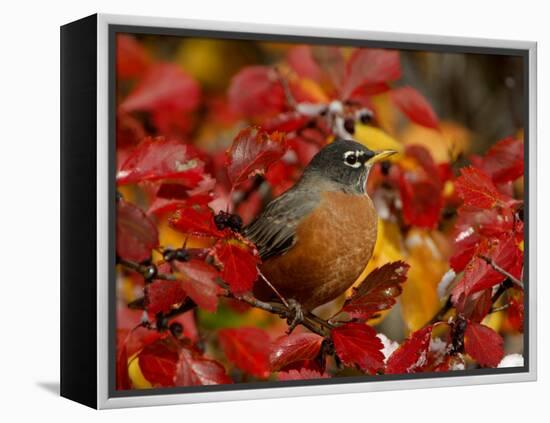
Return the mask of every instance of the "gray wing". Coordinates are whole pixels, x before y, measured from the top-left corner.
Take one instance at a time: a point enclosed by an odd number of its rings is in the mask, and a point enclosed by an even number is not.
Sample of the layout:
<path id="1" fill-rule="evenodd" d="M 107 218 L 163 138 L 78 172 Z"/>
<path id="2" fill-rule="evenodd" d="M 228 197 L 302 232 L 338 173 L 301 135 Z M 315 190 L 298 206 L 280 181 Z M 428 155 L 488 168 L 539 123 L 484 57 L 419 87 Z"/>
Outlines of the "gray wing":
<path id="1" fill-rule="evenodd" d="M 254 243 L 258 249 L 261 258 L 264 260 L 270 257 L 283 254 L 289 250 L 296 242 L 296 229 L 299 222 L 307 215 L 314 210 L 320 199 L 318 193 L 299 189 L 293 188 L 274 200 L 266 206 L 265 210 L 252 222 L 244 228 L 244 235 Z"/>

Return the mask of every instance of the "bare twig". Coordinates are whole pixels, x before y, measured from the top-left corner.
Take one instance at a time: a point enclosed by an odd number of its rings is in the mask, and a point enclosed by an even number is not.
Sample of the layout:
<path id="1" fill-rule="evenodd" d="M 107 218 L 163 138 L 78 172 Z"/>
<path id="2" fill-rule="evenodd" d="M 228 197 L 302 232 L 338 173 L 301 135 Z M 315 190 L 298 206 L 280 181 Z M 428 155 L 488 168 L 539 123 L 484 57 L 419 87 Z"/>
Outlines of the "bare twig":
<path id="1" fill-rule="evenodd" d="M 285 97 L 287 103 L 290 108 L 295 109 L 297 105 L 297 103 L 290 89 L 290 87 L 287 80 L 282 74 L 281 70 L 279 68 L 275 67 L 275 73 L 282 87 Z"/>
<path id="2" fill-rule="evenodd" d="M 478 257 L 485 261 L 488 264 L 496 271 L 507 277 L 516 287 L 523 290 L 523 283 L 504 269 L 497 264 L 489 257 L 482 255 L 478 255 Z"/>
<path id="3" fill-rule="evenodd" d="M 257 270 L 259 275 L 263 280 L 273 291 L 276 295 L 287 308 L 289 310 L 290 306 L 288 302 L 282 295 L 270 282 L 263 274 L 259 268 Z"/>
<path id="4" fill-rule="evenodd" d="M 453 307 L 452 301 L 450 296 L 449 296 L 446 301 L 442 308 L 437 312 L 427 324 L 428 325 L 436 323 L 440 321 L 444 318 L 446 313 Z"/>
<path id="5" fill-rule="evenodd" d="M 148 267 L 148 266 L 144 265 L 131 261 L 119 258 L 117 262 L 121 265 L 129 269 L 137 272 L 145 276 L 145 273 Z M 161 279 L 165 280 L 176 281 L 177 279 L 175 275 L 161 273 L 157 273 L 153 279 Z"/>

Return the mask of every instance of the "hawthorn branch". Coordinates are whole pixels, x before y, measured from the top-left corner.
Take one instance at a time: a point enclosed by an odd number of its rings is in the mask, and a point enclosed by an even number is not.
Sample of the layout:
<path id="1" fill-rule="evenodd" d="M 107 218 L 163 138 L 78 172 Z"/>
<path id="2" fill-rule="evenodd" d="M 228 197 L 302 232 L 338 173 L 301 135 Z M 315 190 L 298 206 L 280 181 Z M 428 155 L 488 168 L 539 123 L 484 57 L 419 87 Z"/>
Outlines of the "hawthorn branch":
<path id="1" fill-rule="evenodd" d="M 442 320 L 450 309 L 453 307 L 451 296 L 449 296 L 443 306 L 432 318 L 426 325 L 430 325 L 438 322 Z"/>
<path id="2" fill-rule="evenodd" d="M 289 304 L 265 302 L 259 300 L 250 294 L 236 295 L 232 293 L 224 286 L 224 296 L 247 304 L 251 306 L 279 316 L 287 321 L 294 316 Z M 297 323 L 302 325 L 311 331 L 318 334 L 323 337 L 329 336 L 332 325 L 310 312 L 307 312 L 305 316 Z M 197 305 L 191 298 L 187 297 L 178 307 L 166 313 L 162 313 L 161 318 L 168 319 L 175 317 L 197 307 Z M 145 278 L 148 266 L 132 261 L 119 258 L 117 263 L 128 269 L 140 273 Z M 145 302 L 143 297 L 128 303 L 128 307 L 135 309 L 145 309 Z M 171 281 L 179 281 L 175 275 L 162 273 L 157 273 L 153 279 L 161 279 Z"/>
<path id="3" fill-rule="evenodd" d="M 132 270 L 139 273 L 147 279 L 147 272 L 150 266 L 145 265 L 131 261 L 120 258 L 118 258 L 117 263 L 128 269 Z M 175 275 L 162 273 L 155 273 L 154 279 L 160 279 L 172 281 L 176 281 L 177 279 Z"/>
<path id="4" fill-rule="evenodd" d="M 293 108 L 291 109 L 296 109 L 297 103 L 292 93 L 289 85 L 287 80 L 282 74 L 281 70 L 277 67 L 275 67 L 275 73 L 279 82 L 280 82 L 282 88 L 285 96 L 286 101 L 289 107 Z"/>

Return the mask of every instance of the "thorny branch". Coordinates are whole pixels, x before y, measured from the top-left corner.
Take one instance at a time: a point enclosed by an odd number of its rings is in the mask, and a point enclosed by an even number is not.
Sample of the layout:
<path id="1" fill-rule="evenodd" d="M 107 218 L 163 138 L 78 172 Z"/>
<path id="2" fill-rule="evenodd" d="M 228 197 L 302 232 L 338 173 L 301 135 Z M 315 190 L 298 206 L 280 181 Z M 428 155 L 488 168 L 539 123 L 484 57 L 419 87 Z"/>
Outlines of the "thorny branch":
<path id="1" fill-rule="evenodd" d="M 224 286 L 223 297 L 230 298 L 242 302 L 251 306 L 279 316 L 289 322 L 295 318 L 295 311 L 287 304 L 276 302 L 267 302 L 261 301 L 250 294 L 236 295 L 231 292 Z M 307 311 L 302 318 L 297 323 L 302 325 L 311 331 L 323 337 L 329 337 L 331 329 L 336 326 L 320 318 L 311 312 Z M 167 313 L 162 314 L 161 318 L 169 319 L 195 308 L 196 304 L 189 297 L 185 301 L 176 308 Z M 117 263 L 146 277 L 150 266 L 143 265 L 129 260 L 119 259 Z M 128 304 L 129 308 L 139 309 L 143 309 L 145 304 L 142 297 Z M 157 273 L 153 278 L 174 281 L 178 280 L 175 275 L 161 273 Z"/>

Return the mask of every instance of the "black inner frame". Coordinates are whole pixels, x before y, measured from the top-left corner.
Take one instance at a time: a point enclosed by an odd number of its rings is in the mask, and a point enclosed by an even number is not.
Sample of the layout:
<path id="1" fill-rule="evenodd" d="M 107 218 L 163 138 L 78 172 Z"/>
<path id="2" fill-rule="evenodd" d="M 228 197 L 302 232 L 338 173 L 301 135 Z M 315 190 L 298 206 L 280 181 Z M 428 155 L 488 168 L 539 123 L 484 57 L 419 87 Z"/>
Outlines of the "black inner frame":
<path id="1" fill-rule="evenodd" d="M 444 44 L 387 41 L 287 35 L 161 27 L 152 27 L 109 24 L 108 29 L 108 75 L 109 169 L 109 249 L 110 253 L 108 290 L 109 304 L 108 320 L 109 324 L 108 349 L 108 397 L 120 397 L 242 390 L 356 383 L 486 375 L 521 373 L 529 372 L 529 266 L 529 149 L 530 139 L 529 114 L 529 49 L 519 49 L 463 46 Z M 476 369 L 446 372 L 432 372 L 412 374 L 364 376 L 355 376 L 325 379 L 285 381 L 261 381 L 237 384 L 122 390 L 116 390 L 116 248 L 116 202 L 115 197 L 116 187 L 116 33 L 140 34 L 257 41 L 272 41 L 294 43 L 359 47 L 370 47 L 425 51 L 445 53 L 463 53 L 518 56 L 522 58 L 524 78 L 523 85 L 524 155 L 525 159 L 524 188 L 524 205 L 526 218 L 524 222 L 524 278 L 527 282 L 524 287 L 524 316 L 523 347 L 524 367 Z"/>

